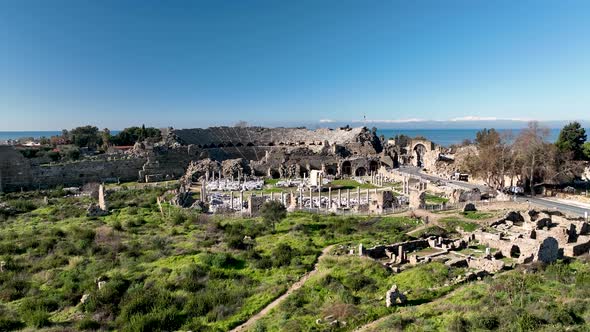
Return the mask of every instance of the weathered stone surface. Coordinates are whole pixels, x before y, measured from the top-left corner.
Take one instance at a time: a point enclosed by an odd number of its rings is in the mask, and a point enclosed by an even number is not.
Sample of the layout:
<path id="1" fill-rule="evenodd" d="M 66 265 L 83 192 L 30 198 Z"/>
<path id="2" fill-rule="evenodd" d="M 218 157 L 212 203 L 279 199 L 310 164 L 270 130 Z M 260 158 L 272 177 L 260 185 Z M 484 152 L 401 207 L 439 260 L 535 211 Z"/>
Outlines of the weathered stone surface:
<path id="1" fill-rule="evenodd" d="M 386 307 L 391 307 L 397 304 L 401 304 L 405 303 L 406 299 L 406 296 L 399 291 L 397 287 L 397 285 L 393 285 L 386 293 Z"/>
<path id="2" fill-rule="evenodd" d="M 514 223 L 519 222 L 523 222 L 524 220 L 523 216 L 518 212 L 516 211 L 509 211 L 504 217 L 505 220 L 510 221 Z"/>
<path id="3" fill-rule="evenodd" d="M 451 260 L 445 262 L 445 266 L 446 265 L 450 267 L 466 267 L 468 266 L 467 261 L 467 259 L 465 258 L 460 257 L 460 258 L 451 259 Z"/>
<path id="4" fill-rule="evenodd" d="M 87 216 L 92 217 L 98 217 L 108 215 L 109 212 L 100 208 L 99 205 L 95 204 L 91 204 L 87 209 Z"/>
<path id="5" fill-rule="evenodd" d="M 556 261 L 559 257 L 559 245 L 556 239 L 552 237 L 548 237 L 542 241 L 538 248 L 537 257 L 538 260 L 546 263 L 550 263 Z"/>
<path id="6" fill-rule="evenodd" d="M 252 216 L 258 216 L 259 212 L 259 211 L 262 206 L 266 201 L 266 197 L 260 196 L 250 196 L 248 199 L 248 213 Z"/>
<path id="7" fill-rule="evenodd" d="M 481 192 L 479 189 L 475 188 L 471 190 L 458 189 L 454 189 L 450 196 L 450 202 L 453 203 L 469 202 L 476 201 L 480 201 L 481 199 Z"/>
<path id="8" fill-rule="evenodd" d="M 421 209 L 425 207 L 426 193 L 423 191 L 419 191 L 411 190 L 410 193 L 409 201 L 409 205 L 411 209 Z"/>

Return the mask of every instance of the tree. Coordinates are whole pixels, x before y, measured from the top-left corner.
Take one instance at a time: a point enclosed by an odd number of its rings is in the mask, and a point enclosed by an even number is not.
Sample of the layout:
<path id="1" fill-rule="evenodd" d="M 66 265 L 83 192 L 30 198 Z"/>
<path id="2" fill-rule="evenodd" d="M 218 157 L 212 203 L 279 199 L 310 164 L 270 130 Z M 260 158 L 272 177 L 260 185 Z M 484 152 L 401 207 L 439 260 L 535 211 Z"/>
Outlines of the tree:
<path id="1" fill-rule="evenodd" d="M 585 142 L 583 146 L 583 153 L 585 157 L 586 160 L 590 160 L 590 142 Z"/>
<path id="2" fill-rule="evenodd" d="M 510 133 L 502 134 L 494 129 L 483 129 L 476 134 L 475 144 L 477 148 L 477 154 L 472 154 L 467 157 L 463 166 L 473 175 L 479 177 L 483 178 L 488 185 L 497 189 L 502 189 L 505 185 L 505 179 L 509 172 L 513 156 L 512 151 L 512 147 L 510 143 Z"/>
<path id="3" fill-rule="evenodd" d="M 69 139 L 76 145 L 80 147 L 96 148 L 101 142 L 101 136 L 97 127 L 88 125 L 90 126 L 77 127 L 68 132 Z"/>
<path id="4" fill-rule="evenodd" d="M 143 124 L 142 127 L 132 127 L 126 128 L 113 137 L 111 141 L 114 145 L 125 146 L 132 145 L 139 141 L 147 139 L 153 139 L 157 140 L 161 139 L 161 132 L 159 129 L 151 127 L 145 127 Z"/>
<path id="5" fill-rule="evenodd" d="M 287 213 L 285 206 L 281 202 L 272 200 L 273 201 L 268 201 L 263 204 L 260 210 L 260 214 L 265 222 L 268 224 L 272 224 L 273 232 L 276 228 L 275 224 L 280 221 L 286 217 Z"/>
<path id="6" fill-rule="evenodd" d="M 555 144 L 560 152 L 564 153 L 571 152 L 573 159 L 578 160 L 582 160 L 584 157 L 583 146 L 587 138 L 585 130 L 579 122 L 571 122 L 562 128 L 559 135 L 558 139 Z"/>
<path id="7" fill-rule="evenodd" d="M 111 142 L 112 138 L 110 130 L 108 128 L 104 128 L 101 133 L 102 143 L 102 148 L 106 151 L 111 144 Z"/>
<path id="8" fill-rule="evenodd" d="M 394 137 L 395 143 L 398 146 L 404 147 L 408 145 L 411 140 L 412 139 L 408 136 L 403 134 L 399 134 Z"/>
<path id="9" fill-rule="evenodd" d="M 515 147 L 517 154 L 517 158 L 519 158 L 522 166 L 521 170 L 522 178 L 526 181 L 528 181 L 531 195 L 534 196 L 535 182 L 539 178 L 541 183 L 544 178 L 544 174 L 551 166 L 552 162 L 550 144 L 546 141 L 549 134 L 548 128 L 540 127 L 538 122 L 534 121 L 529 123 L 527 128 L 523 129 L 520 133 L 515 142 Z"/>

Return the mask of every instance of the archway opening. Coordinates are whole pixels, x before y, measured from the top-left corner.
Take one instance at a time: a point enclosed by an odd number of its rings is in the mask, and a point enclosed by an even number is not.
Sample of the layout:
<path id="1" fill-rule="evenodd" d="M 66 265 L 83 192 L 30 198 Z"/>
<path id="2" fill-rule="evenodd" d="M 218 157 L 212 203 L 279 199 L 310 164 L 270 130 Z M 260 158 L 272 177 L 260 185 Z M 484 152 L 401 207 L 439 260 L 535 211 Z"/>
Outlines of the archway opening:
<path id="1" fill-rule="evenodd" d="M 520 248 L 518 246 L 514 245 L 511 248 L 510 253 L 510 257 L 513 258 L 519 258 L 521 254 Z"/>
<path id="2" fill-rule="evenodd" d="M 419 167 L 424 167 L 424 156 L 426 152 L 426 147 L 422 144 L 417 144 L 414 148 L 413 150 L 415 155 L 416 162 L 416 166 Z"/>
<path id="3" fill-rule="evenodd" d="M 369 167 L 371 173 L 376 172 L 377 172 L 378 168 L 379 168 L 379 164 L 378 162 L 373 160 L 373 161 L 370 162 Z"/>
<path id="4" fill-rule="evenodd" d="M 350 161 L 347 161 L 343 162 L 341 171 L 342 173 L 342 175 L 350 176 L 352 173 L 352 168 L 351 163 Z"/>
<path id="5" fill-rule="evenodd" d="M 336 175 L 337 171 L 336 167 L 332 166 L 326 166 L 326 174 L 329 175 L 333 176 Z"/>
<path id="6" fill-rule="evenodd" d="M 366 169 L 364 167 L 360 167 L 356 169 L 355 174 L 357 176 L 365 176 L 367 173 Z"/>

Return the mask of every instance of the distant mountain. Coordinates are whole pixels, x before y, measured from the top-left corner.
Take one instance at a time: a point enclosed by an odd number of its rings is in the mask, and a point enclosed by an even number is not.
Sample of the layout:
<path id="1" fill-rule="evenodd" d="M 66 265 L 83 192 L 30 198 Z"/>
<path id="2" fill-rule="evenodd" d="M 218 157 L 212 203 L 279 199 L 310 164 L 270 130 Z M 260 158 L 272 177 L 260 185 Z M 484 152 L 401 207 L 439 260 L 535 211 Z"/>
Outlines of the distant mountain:
<path id="1" fill-rule="evenodd" d="M 343 122 L 344 121 L 322 120 L 318 121 L 318 123 L 312 124 L 308 127 L 331 127 L 331 128 L 349 125 L 355 127 L 365 125 L 368 127 L 376 127 L 380 129 L 478 129 L 485 128 L 508 129 L 520 129 L 526 127 L 529 121 L 525 120 L 499 119 L 463 119 L 445 120 L 443 121 L 433 120 L 409 119 L 407 120 L 375 120 Z M 541 125 L 549 128 L 556 129 L 562 128 L 563 126 L 572 121 L 577 121 L 581 123 L 583 127 L 590 128 L 590 121 L 582 120 L 556 120 L 552 121 L 538 121 Z"/>

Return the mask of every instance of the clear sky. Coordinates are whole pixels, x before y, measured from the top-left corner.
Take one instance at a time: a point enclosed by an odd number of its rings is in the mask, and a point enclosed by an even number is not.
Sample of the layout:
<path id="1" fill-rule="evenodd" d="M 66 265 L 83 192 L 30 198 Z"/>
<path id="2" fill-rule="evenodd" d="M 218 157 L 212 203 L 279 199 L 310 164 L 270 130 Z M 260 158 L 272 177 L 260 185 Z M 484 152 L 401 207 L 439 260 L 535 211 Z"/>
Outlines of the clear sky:
<path id="1" fill-rule="evenodd" d="M 278 1 L 232 0 L 193 1 L 57 0 L 0 0 L 0 130 L 54 130 L 89 123 L 113 129 L 140 124 L 183 128 L 235 123 L 239 120 L 266 125 L 285 125 L 333 120 L 346 122 L 366 117 L 371 120 L 385 120 L 483 118 L 557 120 L 590 118 L 590 0 L 527 1 L 503 0 L 426 1 L 422 0 L 354 1 L 342 0 Z"/>

